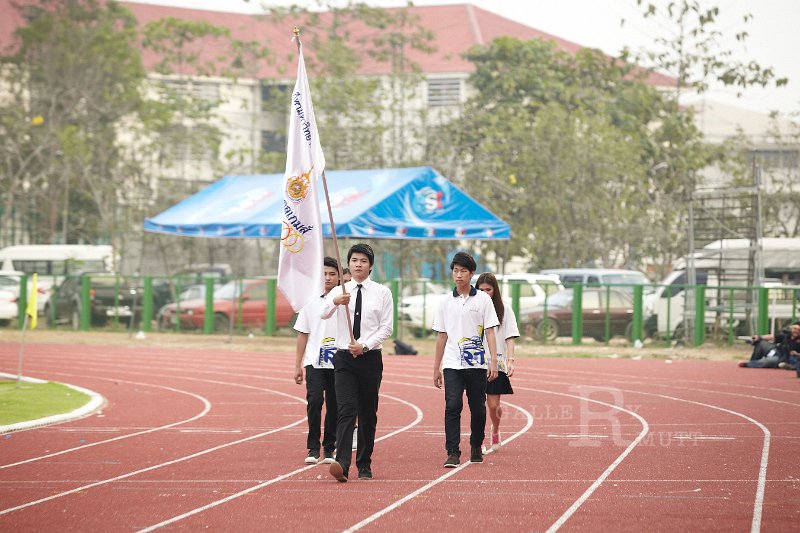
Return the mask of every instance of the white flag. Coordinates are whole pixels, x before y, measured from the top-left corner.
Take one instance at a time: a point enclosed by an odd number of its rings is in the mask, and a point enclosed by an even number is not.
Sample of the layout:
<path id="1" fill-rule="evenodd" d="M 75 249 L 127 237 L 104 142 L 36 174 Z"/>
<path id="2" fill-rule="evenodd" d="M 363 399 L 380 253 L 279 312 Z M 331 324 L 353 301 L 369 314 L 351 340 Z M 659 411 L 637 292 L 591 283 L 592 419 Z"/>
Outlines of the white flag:
<path id="1" fill-rule="evenodd" d="M 284 213 L 278 271 L 278 286 L 296 312 L 314 297 L 318 297 L 324 292 L 323 269 L 323 242 L 320 219 L 320 207 L 317 194 L 318 179 L 326 166 L 318 135 L 302 51 L 300 48 L 296 85 L 292 93 L 286 167 L 284 181 Z"/>

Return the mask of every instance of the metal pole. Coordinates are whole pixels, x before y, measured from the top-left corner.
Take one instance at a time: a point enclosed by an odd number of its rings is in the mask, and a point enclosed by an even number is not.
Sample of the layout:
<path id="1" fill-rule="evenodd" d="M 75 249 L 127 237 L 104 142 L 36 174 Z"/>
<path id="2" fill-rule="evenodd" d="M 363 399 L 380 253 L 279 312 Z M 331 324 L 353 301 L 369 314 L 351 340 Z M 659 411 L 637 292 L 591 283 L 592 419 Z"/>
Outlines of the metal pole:
<path id="1" fill-rule="evenodd" d="M 321 176 L 330 225 L 333 245 L 336 252 L 335 255 L 339 268 L 339 277 L 343 280 L 343 270 L 340 258 L 338 243 L 329 195 L 325 172 L 323 169 Z M 355 343 L 355 338 L 352 331 L 352 320 L 348 305 L 346 308 L 346 318 L 350 335 L 351 343 Z M 301 52 L 300 29 L 296 27 L 292 29 L 295 37 L 298 55 L 299 56 Z M 343 294 L 347 294 L 345 285 L 342 282 L 342 290 Z"/>
<path id="2" fill-rule="evenodd" d="M 25 340 L 26 332 L 28 328 L 29 322 L 29 316 L 26 310 L 23 322 L 23 326 L 21 339 L 18 360 L 18 372 L 16 384 L 16 387 L 19 388 L 22 380 L 23 356 L 24 352 Z"/>
<path id="3" fill-rule="evenodd" d="M 686 294 L 684 306 L 684 339 L 688 344 L 692 339 L 692 334 L 694 330 L 692 322 L 692 315 L 695 310 L 694 304 L 696 291 L 695 248 L 694 235 L 693 192 L 691 189 L 688 193 L 688 229 L 687 242 L 688 252 L 686 264 L 687 270 L 687 281 Z"/>

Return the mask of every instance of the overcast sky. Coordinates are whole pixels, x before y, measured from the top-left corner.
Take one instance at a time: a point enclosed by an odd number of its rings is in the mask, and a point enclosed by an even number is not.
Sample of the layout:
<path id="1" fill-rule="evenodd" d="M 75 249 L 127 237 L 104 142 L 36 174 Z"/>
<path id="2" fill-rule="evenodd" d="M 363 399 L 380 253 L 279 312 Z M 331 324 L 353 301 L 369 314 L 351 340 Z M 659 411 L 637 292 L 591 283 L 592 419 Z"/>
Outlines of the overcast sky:
<path id="1" fill-rule="evenodd" d="M 757 111 L 766 112 L 777 110 L 785 114 L 800 112 L 800 61 L 795 56 L 800 47 L 800 0 L 718 0 L 714 1 L 700 0 L 704 6 L 720 6 L 721 18 L 716 28 L 723 33 L 723 45 L 738 54 L 741 60 L 755 60 L 763 67 L 772 66 L 780 77 L 789 77 L 789 85 L 782 88 L 748 89 L 742 97 L 737 99 L 734 89 L 714 89 L 707 94 L 707 98 Z M 665 28 L 652 21 L 643 19 L 634 0 L 414 0 L 414 5 L 435 5 L 468 3 L 540 30 L 585 46 L 598 48 L 611 55 L 616 55 L 626 45 L 634 51 L 653 43 L 653 35 L 663 35 Z M 281 1 L 267 0 L 138 0 L 139 2 L 209 10 L 254 13 L 261 11 L 261 5 L 275 6 L 296 4 L 312 7 L 319 5 L 313 0 Z M 366 0 L 370 6 L 399 6 L 408 3 L 402 0 Z M 744 47 L 734 39 L 734 34 L 742 30 L 748 31 L 749 37 Z M 745 13 L 753 14 L 753 18 L 746 24 L 741 22 Z M 649 0 L 663 5 L 665 0 Z M 619 25 L 623 17 L 626 21 L 624 26 Z"/>

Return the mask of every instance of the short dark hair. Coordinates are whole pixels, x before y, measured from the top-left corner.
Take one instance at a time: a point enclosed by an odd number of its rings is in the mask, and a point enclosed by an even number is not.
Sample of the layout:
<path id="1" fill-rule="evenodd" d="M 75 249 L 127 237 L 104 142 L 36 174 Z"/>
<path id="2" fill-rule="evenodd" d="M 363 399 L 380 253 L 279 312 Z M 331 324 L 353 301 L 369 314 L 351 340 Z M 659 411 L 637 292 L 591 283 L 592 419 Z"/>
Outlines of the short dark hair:
<path id="1" fill-rule="evenodd" d="M 473 273 L 475 272 L 477 268 L 476 263 L 474 259 L 471 255 L 466 252 L 457 252 L 453 257 L 450 266 L 450 270 L 452 271 L 456 265 L 460 266 L 464 268 Z"/>
<path id="2" fill-rule="evenodd" d="M 371 267 L 374 263 L 374 253 L 372 249 L 368 244 L 362 243 L 357 243 L 349 249 L 347 257 L 348 263 L 354 253 L 360 253 L 366 255 L 368 259 Z"/>
<path id="3" fill-rule="evenodd" d="M 326 267 L 330 267 L 336 270 L 338 274 L 339 267 L 337 259 L 330 257 L 326 256 L 323 261 L 324 266 Z"/>

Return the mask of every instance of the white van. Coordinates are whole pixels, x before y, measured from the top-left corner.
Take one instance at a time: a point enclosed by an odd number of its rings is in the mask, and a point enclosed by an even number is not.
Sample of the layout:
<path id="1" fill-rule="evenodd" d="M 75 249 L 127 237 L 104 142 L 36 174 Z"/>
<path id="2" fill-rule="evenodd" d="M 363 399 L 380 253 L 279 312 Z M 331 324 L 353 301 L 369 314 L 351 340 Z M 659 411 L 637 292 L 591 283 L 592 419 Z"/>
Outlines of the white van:
<path id="1" fill-rule="evenodd" d="M 619 288 L 631 290 L 634 285 L 644 285 L 649 290 L 651 286 L 651 282 L 644 273 L 635 270 L 619 269 L 595 268 L 563 268 L 559 269 L 550 269 L 542 270 L 541 274 L 557 275 L 563 285 L 569 286 L 571 284 L 596 285 L 610 285 L 621 286 Z"/>
<path id="2" fill-rule="evenodd" d="M 38 273 L 37 282 L 38 295 L 37 306 L 40 312 L 44 309 L 54 283 L 59 282 L 67 275 L 82 271 L 100 271 L 113 272 L 115 259 L 112 245 L 16 245 L 0 249 L 0 272 L 15 275 Z"/>
<path id="3" fill-rule="evenodd" d="M 731 322 L 734 327 L 745 324 L 748 317 L 755 318 L 758 306 L 757 295 L 747 288 L 748 282 L 743 278 L 742 269 L 753 246 L 748 239 L 727 239 L 711 243 L 695 253 L 696 284 L 705 286 L 706 326 L 727 329 Z M 777 322 L 784 322 L 800 314 L 800 310 L 792 308 L 800 291 L 800 286 L 786 283 L 797 281 L 794 277 L 800 269 L 800 239 L 764 238 L 761 242 L 761 262 L 766 276 L 759 285 L 768 289 L 768 313 L 773 331 Z M 686 259 L 682 258 L 674 263 L 675 269 L 658 286 L 655 292 L 647 297 L 645 303 L 645 313 L 651 317 L 648 321 L 660 336 L 682 337 L 686 312 L 693 313 L 692 309 L 686 310 L 685 288 L 687 284 Z M 746 327 L 736 333 L 743 334 L 750 333 Z"/>

